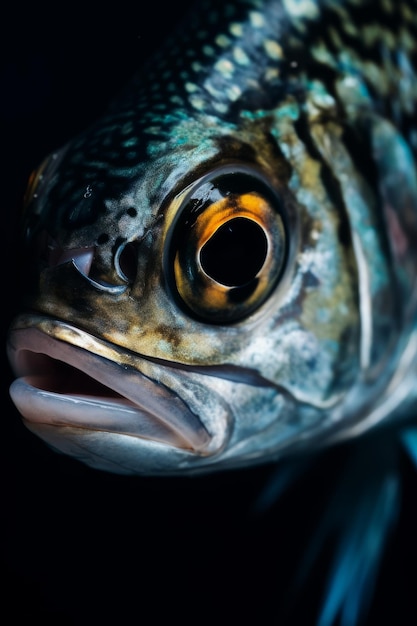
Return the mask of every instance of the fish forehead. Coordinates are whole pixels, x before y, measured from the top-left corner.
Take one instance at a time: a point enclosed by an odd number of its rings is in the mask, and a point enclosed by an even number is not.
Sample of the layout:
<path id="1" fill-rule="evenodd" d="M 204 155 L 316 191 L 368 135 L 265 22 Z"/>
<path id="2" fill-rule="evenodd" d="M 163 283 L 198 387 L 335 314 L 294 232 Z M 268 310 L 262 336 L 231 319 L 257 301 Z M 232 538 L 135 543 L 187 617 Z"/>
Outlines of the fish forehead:
<path id="1" fill-rule="evenodd" d="M 70 245 L 88 245 L 100 229 L 114 241 L 120 236 L 128 238 L 149 226 L 172 180 L 187 181 L 187 175 L 180 163 L 195 175 L 203 154 L 207 160 L 220 152 L 216 140 L 225 133 L 242 132 L 242 115 L 256 115 L 284 106 L 290 93 L 299 98 L 310 97 L 317 105 L 326 107 L 326 99 L 334 96 L 341 75 L 349 75 L 366 100 L 369 87 L 376 105 L 383 106 L 395 81 L 400 84 L 397 106 L 406 114 L 416 87 L 406 78 L 412 52 L 412 16 L 405 3 L 370 1 L 364 3 L 350 2 L 279 1 L 261 2 L 247 0 L 234 3 L 203 3 L 197 23 L 190 19 L 182 29 L 181 34 L 147 65 L 113 104 L 107 114 L 66 148 L 58 169 L 36 211 L 44 216 L 56 236 Z M 389 19 L 401 27 L 401 38 L 392 36 Z M 152 185 L 142 180 L 152 170 Z M 344 93 L 336 103 L 344 109 L 350 102 L 341 102 Z M 133 221 L 128 218 L 133 212 L 137 218 Z M 110 230 L 109 211 L 113 218 Z M 323 79 L 323 66 L 328 74 Z"/>

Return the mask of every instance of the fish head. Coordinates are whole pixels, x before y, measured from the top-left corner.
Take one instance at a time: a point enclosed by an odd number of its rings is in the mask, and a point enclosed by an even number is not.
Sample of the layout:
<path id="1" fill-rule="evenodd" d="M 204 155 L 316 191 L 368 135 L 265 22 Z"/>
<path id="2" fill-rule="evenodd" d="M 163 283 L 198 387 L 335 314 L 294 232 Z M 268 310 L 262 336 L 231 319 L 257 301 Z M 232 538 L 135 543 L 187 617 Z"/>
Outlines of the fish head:
<path id="1" fill-rule="evenodd" d="M 34 174 L 27 190 L 22 239 L 25 252 L 22 311 L 11 325 L 7 352 L 16 377 L 10 393 L 28 428 L 53 447 L 99 469 L 121 473 L 146 474 L 200 473 L 270 461 L 356 435 L 395 418 L 409 404 L 415 367 L 415 295 L 417 186 L 413 153 L 392 122 L 374 112 L 352 77 L 340 79 L 333 93 L 319 81 L 307 81 L 295 64 L 285 82 L 272 71 L 268 91 L 232 88 L 226 93 L 186 84 L 188 95 L 179 103 L 171 97 L 169 106 L 151 96 L 149 84 L 133 89 L 134 103 L 125 95 L 94 126 L 48 157 Z"/>

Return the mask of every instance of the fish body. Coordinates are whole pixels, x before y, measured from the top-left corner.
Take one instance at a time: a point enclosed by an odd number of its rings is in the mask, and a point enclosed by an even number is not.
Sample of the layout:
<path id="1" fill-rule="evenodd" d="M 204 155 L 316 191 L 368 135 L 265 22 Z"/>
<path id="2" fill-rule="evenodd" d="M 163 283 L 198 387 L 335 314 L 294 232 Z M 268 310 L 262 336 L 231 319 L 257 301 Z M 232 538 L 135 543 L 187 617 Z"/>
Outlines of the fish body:
<path id="1" fill-rule="evenodd" d="M 21 314 L 13 321 L 8 340 L 9 359 L 16 374 L 10 393 L 27 426 L 55 448 L 97 468 L 127 474 L 189 474 L 247 466 L 313 450 L 376 428 L 405 423 L 416 398 L 414 385 L 417 363 L 416 305 L 417 231 L 416 123 L 416 2 L 304 0 L 238 0 L 228 3 L 204 2 L 184 20 L 178 35 L 144 66 L 95 124 L 47 157 L 32 177 L 26 194 L 23 221 L 26 281 Z"/>

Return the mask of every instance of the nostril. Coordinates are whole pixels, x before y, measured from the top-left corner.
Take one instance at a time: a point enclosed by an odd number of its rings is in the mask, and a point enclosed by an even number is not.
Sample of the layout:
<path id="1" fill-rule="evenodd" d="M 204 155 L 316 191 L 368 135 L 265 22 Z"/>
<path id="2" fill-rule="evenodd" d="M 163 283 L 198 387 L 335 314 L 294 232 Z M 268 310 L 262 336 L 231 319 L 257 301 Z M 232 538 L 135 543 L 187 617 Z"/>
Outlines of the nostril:
<path id="1" fill-rule="evenodd" d="M 72 261 L 81 273 L 88 276 L 90 272 L 94 256 L 95 249 L 92 247 L 70 248 L 64 248 L 44 230 L 38 234 L 35 243 L 35 248 L 39 260 L 50 268 L 53 268 Z"/>
<path id="2" fill-rule="evenodd" d="M 93 259 L 94 255 L 94 248 L 82 248 L 78 249 L 61 250 L 56 262 L 55 265 L 62 264 L 72 260 L 74 264 L 81 273 L 88 277 L 90 272 Z"/>
<path id="3" fill-rule="evenodd" d="M 34 241 L 34 246 L 40 265 L 39 270 L 53 270 L 66 264 L 70 265 L 95 288 L 113 294 L 119 294 L 124 292 L 127 287 L 126 283 L 132 282 L 136 276 L 137 257 L 136 242 L 119 246 L 117 259 L 115 263 L 117 276 L 114 275 L 114 268 L 104 268 L 95 261 L 96 250 L 95 246 L 71 248 L 62 246 L 44 230 L 39 233 Z"/>
<path id="4" fill-rule="evenodd" d="M 138 242 L 136 241 L 123 243 L 118 249 L 115 256 L 115 267 L 118 274 L 124 281 L 131 283 L 135 280 L 137 272 L 138 256 Z"/>

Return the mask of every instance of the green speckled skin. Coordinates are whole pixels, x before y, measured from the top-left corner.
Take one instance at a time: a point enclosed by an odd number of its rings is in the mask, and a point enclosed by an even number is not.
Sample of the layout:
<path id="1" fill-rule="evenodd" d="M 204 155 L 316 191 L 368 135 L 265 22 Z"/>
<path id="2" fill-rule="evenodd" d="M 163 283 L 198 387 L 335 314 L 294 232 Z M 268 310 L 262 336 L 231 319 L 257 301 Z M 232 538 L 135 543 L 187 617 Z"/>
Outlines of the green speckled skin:
<path id="1" fill-rule="evenodd" d="M 166 386 L 185 401 L 217 443 L 210 455 L 201 457 L 181 451 L 134 452 L 137 443 L 120 439 L 120 454 L 113 439 L 106 450 L 106 433 L 91 434 L 93 465 L 96 446 L 123 471 L 150 473 L 222 468 L 277 458 L 283 453 L 360 431 L 394 416 L 409 393 L 409 374 L 397 375 L 415 361 L 405 350 L 414 336 L 417 226 L 416 131 L 417 80 L 416 75 L 417 3 L 388 0 L 237 0 L 199 3 L 198 12 L 187 15 L 176 34 L 115 99 L 102 119 L 49 158 L 29 198 L 24 217 L 32 277 L 23 315 L 14 323 L 14 330 L 35 327 L 60 340 L 136 370 Z M 227 324 L 191 314 L 178 295 L 172 265 L 175 234 L 187 208 L 186 199 L 204 182 L 226 171 L 256 178 L 277 197 L 285 230 L 285 263 L 263 301 Z M 118 263 L 128 243 L 134 250 L 134 273 L 127 277 Z M 94 251 L 89 272 L 70 262 L 72 251 Z M 47 236 L 56 261 L 41 253 L 36 264 L 33 255 Z M 382 408 L 387 392 L 398 398 L 389 412 Z M 86 346 L 86 336 L 94 337 L 93 345 Z M 66 331 L 68 327 L 80 329 L 81 334 Z"/>

